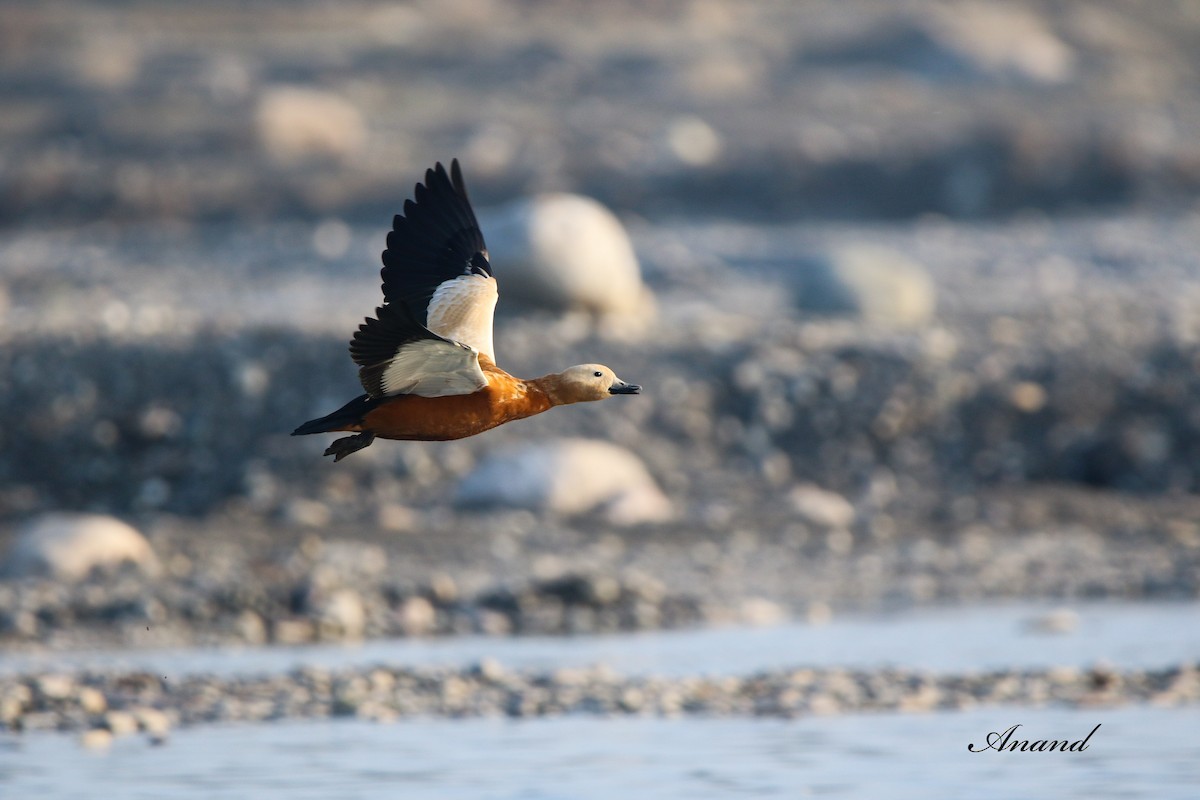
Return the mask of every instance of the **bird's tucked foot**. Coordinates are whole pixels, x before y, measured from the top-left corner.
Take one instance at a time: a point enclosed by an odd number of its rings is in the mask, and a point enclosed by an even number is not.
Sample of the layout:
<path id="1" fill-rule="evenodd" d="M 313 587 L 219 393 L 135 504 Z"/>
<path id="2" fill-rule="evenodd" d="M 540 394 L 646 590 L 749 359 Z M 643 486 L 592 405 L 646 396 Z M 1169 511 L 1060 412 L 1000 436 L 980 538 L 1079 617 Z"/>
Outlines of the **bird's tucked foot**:
<path id="1" fill-rule="evenodd" d="M 333 455 L 335 463 L 351 454 L 369 446 L 375 438 L 375 434 L 370 431 L 365 431 L 360 434 L 335 440 L 324 452 L 324 456 Z"/>

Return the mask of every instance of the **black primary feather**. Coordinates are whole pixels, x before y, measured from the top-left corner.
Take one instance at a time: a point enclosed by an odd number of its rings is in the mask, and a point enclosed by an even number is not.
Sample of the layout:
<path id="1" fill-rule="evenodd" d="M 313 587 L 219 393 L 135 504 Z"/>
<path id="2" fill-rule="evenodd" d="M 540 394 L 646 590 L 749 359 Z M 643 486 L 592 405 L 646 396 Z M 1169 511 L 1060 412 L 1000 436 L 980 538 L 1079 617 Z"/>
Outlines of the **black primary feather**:
<path id="1" fill-rule="evenodd" d="M 385 302 L 389 304 L 405 303 L 421 324 L 428 324 L 427 306 L 440 284 L 466 274 L 492 275 L 485 242 L 469 200 L 458 161 L 454 159 L 449 174 L 441 163 L 426 171 L 424 183 L 415 185 L 413 200 L 405 200 L 403 214 L 395 216 L 392 229 L 387 238 L 387 248 L 383 253 L 382 286 Z"/>

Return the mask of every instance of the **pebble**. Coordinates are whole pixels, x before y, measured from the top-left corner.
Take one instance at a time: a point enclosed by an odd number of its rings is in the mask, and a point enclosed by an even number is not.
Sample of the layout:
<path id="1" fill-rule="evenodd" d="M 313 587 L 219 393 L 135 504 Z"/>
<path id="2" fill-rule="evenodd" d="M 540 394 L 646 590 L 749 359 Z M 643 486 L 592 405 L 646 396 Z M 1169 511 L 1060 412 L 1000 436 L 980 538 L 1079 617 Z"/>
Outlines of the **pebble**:
<path id="1" fill-rule="evenodd" d="M 103 693 L 92 687 L 86 686 L 79 689 L 78 696 L 78 701 L 81 709 L 89 715 L 98 715 L 103 713 L 107 708 L 107 701 Z"/>
<path id="2" fill-rule="evenodd" d="M 65 699 L 73 693 L 76 687 L 72 678 L 66 675 L 54 674 L 47 674 L 38 678 L 36 685 L 37 693 L 42 697 L 52 701 Z"/>
<path id="3" fill-rule="evenodd" d="M 799 484 L 791 489 L 788 498 L 798 516 L 810 523 L 821 527 L 840 529 L 849 527 L 855 521 L 856 513 L 854 506 L 840 494 L 809 484 Z"/>
<path id="4" fill-rule="evenodd" d="M 1074 610 L 1067 608 L 1058 608 L 1026 621 L 1025 628 L 1030 632 L 1049 635 L 1065 635 L 1075 632 L 1079 625 L 1079 616 Z"/>
<path id="5" fill-rule="evenodd" d="M 787 620 L 789 614 L 778 604 L 762 597 L 751 597 L 742 601 L 740 605 L 740 620 L 749 625 L 759 627 L 767 627 L 781 624 Z"/>
<path id="6" fill-rule="evenodd" d="M 272 636 L 275 643 L 282 644 L 300 644 L 312 641 L 315 636 L 315 626 L 311 620 L 301 618 L 281 619 L 275 620 L 272 629 Z"/>
<path id="7" fill-rule="evenodd" d="M 83 732 L 80 737 L 80 745 L 87 749 L 103 750 L 108 748 L 112 745 L 113 735 L 110 731 L 103 728 L 93 728 Z"/>
<path id="8" fill-rule="evenodd" d="M 253 611 L 247 609 L 238 614 L 235 624 L 236 631 L 239 638 L 249 644 L 264 644 L 268 639 L 268 629 L 261 616 Z"/>
<path id="9" fill-rule="evenodd" d="M 115 736 L 122 736 L 131 735 L 139 731 L 139 725 L 137 719 L 133 714 L 127 711 L 111 710 L 104 715 L 104 723 L 107 728 Z"/>
<path id="10" fill-rule="evenodd" d="M 343 638 L 354 639 L 361 638 L 364 632 L 366 623 L 366 612 L 361 598 L 358 593 L 351 589 L 341 589 L 333 592 L 319 604 L 316 611 L 322 638 Z"/>
<path id="11" fill-rule="evenodd" d="M 399 608 L 398 613 L 401 628 L 407 636 L 418 636 L 428 634 L 434 631 L 437 619 L 436 609 L 428 600 L 420 596 L 413 596 L 406 599 Z"/>

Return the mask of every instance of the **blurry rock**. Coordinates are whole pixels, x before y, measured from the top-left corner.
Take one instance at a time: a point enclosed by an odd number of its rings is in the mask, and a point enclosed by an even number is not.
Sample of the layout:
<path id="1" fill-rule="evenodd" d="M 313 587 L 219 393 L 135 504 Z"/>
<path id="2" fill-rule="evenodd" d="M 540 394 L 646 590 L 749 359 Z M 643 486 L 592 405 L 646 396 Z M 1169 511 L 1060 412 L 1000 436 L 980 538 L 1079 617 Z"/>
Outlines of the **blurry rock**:
<path id="1" fill-rule="evenodd" d="M 400 504 L 392 503 L 384 503 L 377 508 L 376 519 L 377 524 L 381 529 L 393 532 L 408 532 L 415 529 L 417 521 L 417 516 L 411 508 Z"/>
<path id="2" fill-rule="evenodd" d="M 697 167 L 707 166 L 716 160 L 721 153 L 722 143 L 720 136 L 706 121 L 698 117 L 690 115 L 678 118 L 671 123 L 667 133 L 667 143 L 673 155 L 688 166 Z"/>
<path id="3" fill-rule="evenodd" d="M 726 100 L 741 99 L 764 93 L 768 86 L 769 67 L 765 55 L 734 46 L 703 47 L 694 52 L 686 65 L 680 65 L 676 78 L 681 90 L 707 104 L 718 98 Z"/>
<path id="4" fill-rule="evenodd" d="M 151 574 L 157 574 L 159 566 L 147 540 L 134 528 L 112 517 L 97 515 L 54 512 L 33 519 L 21 528 L 3 566 L 3 573 L 17 577 L 41 575 L 70 579 L 85 577 L 93 568 L 114 569 L 128 562 Z"/>
<path id="5" fill-rule="evenodd" d="M 762 627 L 772 626 L 780 624 L 787 620 L 787 613 L 781 606 L 774 602 L 760 597 L 751 597 L 743 600 L 740 605 L 740 615 L 741 621 L 751 626 Z"/>
<path id="6" fill-rule="evenodd" d="M 240 639 L 250 644 L 261 644 L 267 641 L 268 632 L 265 623 L 260 615 L 251 610 L 246 609 L 239 614 L 235 623 L 235 627 Z"/>
<path id="7" fill-rule="evenodd" d="M 319 501 L 302 498 L 296 498 L 287 503 L 283 511 L 284 519 L 291 524 L 305 527 L 320 528 L 327 526 L 331 520 L 332 516 L 330 509 L 327 505 Z"/>
<path id="8" fill-rule="evenodd" d="M 217 102 L 232 103 L 244 99 L 250 94 L 254 84 L 254 75 L 248 60 L 230 52 L 218 52 L 210 54 L 199 78 L 201 83 Z"/>
<path id="9" fill-rule="evenodd" d="M 102 728 L 94 728 L 83 732 L 80 737 L 80 745 L 87 749 L 103 750 L 111 746 L 113 739 L 113 735 L 109 730 Z"/>
<path id="10" fill-rule="evenodd" d="M 536 594 L 555 598 L 566 605 L 584 605 L 600 607 L 614 604 L 620 599 L 622 591 L 621 583 L 610 576 L 592 576 L 573 573 L 542 582 L 535 587 Z"/>
<path id="11" fill-rule="evenodd" d="M 872 64 L 896 70 L 912 71 L 929 78 L 959 80 L 993 80 L 1016 79 L 1037 83 L 1063 83 L 1074 75 L 1077 60 L 1074 50 L 1054 33 L 1038 13 L 1015 3 L 996 3 L 976 0 L 931 8 L 929 12 L 918 16 L 893 15 L 882 25 L 850 39 L 814 47 L 803 58 L 810 63 L 841 65 Z"/>
<path id="12" fill-rule="evenodd" d="M 1029 632 L 1048 635 L 1064 635 L 1072 633 L 1078 628 L 1079 618 L 1076 612 L 1068 608 L 1059 608 L 1026 620 L 1024 627 Z"/>
<path id="13" fill-rule="evenodd" d="M 1014 407 L 1023 412 L 1032 414 L 1042 410 L 1047 400 L 1046 390 L 1040 385 L 1029 381 L 1021 381 L 1012 386 L 1009 392 L 1009 400 Z"/>
<path id="14" fill-rule="evenodd" d="M 488 233 L 489 250 L 499 275 L 502 270 L 505 301 L 513 300 L 534 307 L 558 311 L 582 309 L 598 314 L 644 318 L 652 314 L 653 304 L 649 291 L 642 283 L 640 267 L 627 232 L 613 213 L 593 199 L 573 194 L 551 193 L 520 200 L 495 211 L 483 224 Z"/>
<path id="15" fill-rule="evenodd" d="M 1000 77 L 1013 76 L 1040 83 L 1063 83 L 1074 74 L 1076 59 L 1074 51 L 1048 27 L 1045 20 L 1033 10 L 1011 3 L 977 2 L 937 8 L 930 30 L 939 42 L 965 59 L 980 73 Z"/>
<path id="16" fill-rule="evenodd" d="M 603 505 L 604 514 L 609 521 L 617 525 L 624 526 L 634 525 L 644 522 L 666 521 L 673 517 L 674 511 L 670 501 L 652 482 L 638 487 L 631 487 L 620 493 Z"/>
<path id="17" fill-rule="evenodd" d="M 156 708 L 143 706 L 131 709 L 131 713 L 137 721 L 139 728 L 153 738 L 164 738 L 169 732 L 171 725 L 170 718 L 162 711 Z"/>
<path id="18" fill-rule="evenodd" d="M 107 700 L 104 694 L 94 687 L 86 686 L 81 688 L 78 693 L 78 699 L 80 708 L 88 714 L 97 715 L 104 713 L 107 709 Z"/>
<path id="19" fill-rule="evenodd" d="M 825 538 L 826 547 L 832 553 L 839 556 L 848 556 L 853 549 L 854 543 L 853 534 L 848 530 L 844 528 L 838 528 L 829 531 Z"/>
<path id="20" fill-rule="evenodd" d="M 349 159 L 361 152 L 366 140 L 366 125 L 359 110 L 342 96 L 326 91 L 297 87 L 275 87 L 265 91 L 260 98 L 256 113 L 256 122 L 261 144 L 271 157 L 283 163 L 298 162 L 313 158 Z"/>
<path id="21" fill-rule="evenodd" d="M 274 621 L 272 629 L 273 641 L 279 644 L 298 644 L 312 641 L 315 633 L 313 624 L 307 619 L 282 619 Z"/>
<path id="22" fill-rule="evenodd" d="M 810 625 L 819 626 L 829 624 L 833 616 L 833 612 L 830 606 L 826 603 L 822 601 L 814 601 L 808 607 L 805 614 L 805 619 Z"/>
<path id="23" fill-rule="evenodd" d="M 854 245 L 835 250 L 802 266 L 795 275 L 799 284 L 798 305 L 803 309 L 828 314 L 855 314 L 868 323 L 903 327 L 915 327 L 930 323 L 936 308 L 936 289 L 925 267 L 889 249 L 865 245 Z"/>
<path id="24" fill-rule="evenodd" d="M 39 677 L 36 682 L 36 687 L 39 695 L 43 698 L 50 700 L 64 700 L 75 692 L 75 682 L 70 676 L 58 674 L 47 674 Z"/>
<path id="25" fill-rule="evenodd" d="M 638 457 L 629 451 L 607 442 L 582 439 L 562 439 L 505 449 L 492 454 L 461 481 L 456 494 L 456 502 L 465 506 L 499 506 L 571 514 L 581 513 L 603 507 L 612 522 L 619 524 L 632 524 L 667 519 L 671 513 L 671 504 L 659 489 Z"/>
<path id="26" fill-rule="evenodd" d="M 479 633 L 491 636 L 505 636 L 512 633 L 513 623 L 512 619 L 505 614 L 487 609 L 480 609 L 477 614 L 476 627 Z"/>
<path id="27" fill-rule="evenodd" d="M 361 638 L 365 628 L 366 614 L 362 600 L 356 591 L 349 589 L 342 589 L 332 593 L 320 602 L 317 611 L 322 636 L 329 638 Z"/>
<path id="28" fill-rule="evenodd" d="M 334 585 L 376 578 L 382 575 L 388 569 L 388 555 L 380 545 L 351 540 L 330 540 L 323 543 L 318 554 L 313 558 L 316 563 L 311 577 L 319 584 L 318 573 L 327 578 L 326 585 Z"/>
<path id="29" fill-rule="evenodd" d="M 463 161 L 471 165 L 472 171 L 484 175 L 498 175 L 509 169 L 522 143 L 520 132 L 508 125 L 493 121 L 487 121 L 474 133 L 467 143 Z"/>
<path id="30" fill-rule="evenodd" d="M 137 78 L 142 64 L 143 52 L 137 40 L 124 34 L 108 34 L 91 30 L 79 47 L 71 49 L 76 75 L 81 83 L 95 88 L 115 90 L 125 88 Z"/>
<path id="31" fill-rule="evenodd" d="M 457 600 L 459 596 L 459 590 L 456 582 L 453 577 L 443 572 L 439 572 L 431 575 L 429 586 L 430 591 L 437 602 L 443 604 L 448 604 Z"/>
<path id="32" fill-rule="evenodd" d="M 115 710 L 111 710 L 106 713 L 104 717 L 104 724 L 107 728 L 114 736 L 132 735 L 138 731 L 138 723 L 136 718 L 131 714 L 125 711 Z"/>
<path id="33" fill-rule="evenodd" d="M 352 232 L 350 228 L 343 220 L 336 218 L 327 218 L 317 224 L 312 233 L 312 242 L 313 248 L 324 260 L 335 261 L 343 257 L 347 252 L 352 242 Z"/>
<path id="34" fill-rule="evenodd" d="M 793 488 L 789 495 L 789 499 L 796 513 L 806 521 L 816 526 L 828 528 L 847 528 L 855 521 L 856 513 L 853 505 L 841 495 L 810 484 L 799 484 Z"/>
<path id="35" fill-rule="evenodd" d="M 436 610 L 428 600 L 418 595 L 414 595 L 406 599 L 398 610 L 398 614 L 400 625 L 406 635 L 417 636 L 430 633 L 436 628 Z"/>

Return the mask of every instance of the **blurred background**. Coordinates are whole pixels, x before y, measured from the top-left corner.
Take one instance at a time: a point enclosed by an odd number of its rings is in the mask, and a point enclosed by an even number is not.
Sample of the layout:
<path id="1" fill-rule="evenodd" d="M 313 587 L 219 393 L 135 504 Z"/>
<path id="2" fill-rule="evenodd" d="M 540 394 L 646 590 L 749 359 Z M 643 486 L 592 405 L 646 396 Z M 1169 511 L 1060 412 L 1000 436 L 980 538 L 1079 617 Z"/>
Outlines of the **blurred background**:
<path id="1" fill-rule="evenodd" d="M 593 797 L 530 757 L 563 739 L 612 743 L 614 752 L 559 752 L 588 774 L 638 742 L 633 772 L 667 769 L 655 796 L 689 796 L 743 779 L 768 794 L 827 785 L 864 792 L 858 728 L 770 728 L 746 715 L 800 717 L 865 709 L 957 709 L 992 703 L 1091 705 L 1142 699 L 1173 707 L 1200 697 L 1200 406 L 1200 3 L 854 0 L 819 2 L 488 0 L 181 4 L 135 0 L 0 5 L 0 727 L 69 729 L 103 750 L 131 724 L 152 737 L 189 723 L 336 716 L 541 716 L 569 710 L 686 718 L 674 732 L 571 717 L 531 729 L 500 792 Z M 361 392 L 345 344 L 379 299 L 378 261 L 391 220 L 429 166 L 459 158 L 501 282 L 495 342 L 500 366 L 525 377 L 597 360 L 646 388 L 641 396 L 561 410 L 454 443 L 378 443 L 335 466 L 320 455 L 331 437 L 287 434 Z M 270 745 L 292 754 L 338 749 L 422 753 L 435 777 L 395 777 L 431 791 L 466 768 L 427 735 L 467 735 L 481 752 L 502 752 L 508 729 L 426 722 L 384 728 L 244 728 L 236 749 L 192 739 L 216 760 Z M 739 677 L 789 665 L 862 670 L 868 683 L 887 665 L 941 673 L 1000 670 L 969 702 L 948 689 L 865 690 L 714 688 L 719 700 L 670 701 L 687 673 Z M 873 758 L 882 766 L 948 758 L 942 791 L 976 786 L 959 753 L 992 722 L 967 715 L 881 721 Z M 445 674 L 406 693 L 373 680 L 366 701 L 340 702 L 291 668 L 363 670 L 372 660 L 453 670 L 474 701 L 448 702 Z M 54 764 L 76 741 L 0 739 L 0 786 L 47 792 L 110 775 L 113 797 L 129 786 L 101 760 L 54 785 Z M 583 685 L 581 700 L 490 705 L 470 692 L 491 680 L 483 666 L 549 669 L 549 686 Z M 738 742 L 751 775 L 700 774 L 665 742 L 708 736 L 687 723 L 689 712 L 735 717 L 711 735 Z M 1166 755 L 1151 797 L 1196 785 L 1196 748 Z M 260 704 L 231 701 L 230 675 L 268 670 L 280 681 Z M 997 689 L 1011 669 L 1076 670 L 1063 688 Z M 1134 792 L 1146 754 L 1123 749 L 1105 784 Z M 321 772 L 371 794 L 370 759 Z M 944 755 L 903 749 L 900 739 L 958 730 Z M 1098 715 L 1045 719 L 1046 735 L 1087 734 Z M 188 797 L 187 760 L 163 760 L 162 786 Z M 821 769 L 780 756 L 779 739 L 828 756 Z M 1187 716 L 1137 717 L 1126 731 L 1173 731 Z M 565 678 L 556 671 L 598 661 L 625 677 Z M 170 687 L 200 666 L 208 689 L 183 696 Z M 644 670 L 678 680 L 601 691 Z M 1062 794 L 1098 788 L 1059 766 Z M 1121 670 L 1168 669 L 1144 686 Z M 300 684 L 312 702 L 277 699 Z"/>

